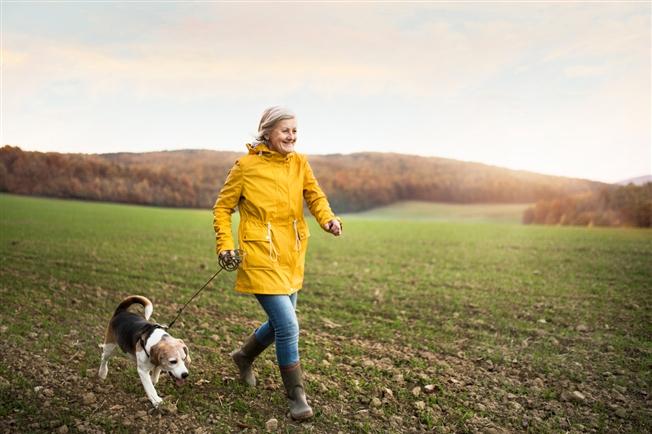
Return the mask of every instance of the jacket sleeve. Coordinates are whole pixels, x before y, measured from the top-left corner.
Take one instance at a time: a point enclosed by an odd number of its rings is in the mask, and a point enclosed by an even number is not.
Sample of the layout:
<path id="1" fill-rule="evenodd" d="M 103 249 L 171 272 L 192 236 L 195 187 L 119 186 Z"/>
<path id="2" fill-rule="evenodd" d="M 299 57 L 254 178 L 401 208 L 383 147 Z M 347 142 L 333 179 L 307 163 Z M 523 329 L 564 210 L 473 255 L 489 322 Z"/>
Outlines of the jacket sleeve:
<path id="1" fill-rule="evenodd" d="M 221 190 L 213 209 L 213 225 L 216 236 L 216 252 L 219 253 L 225 250 L 234 250 L 235 247 L 231 229 L 231 216 L 239 202 L 242 190 L 242 169 L 238 160 L 230 170 L 224 185 Z"/>
<path id="2" fill-rule="evenodd" d="M 307 160 L 304 160 L 305 169 L 304 172 L 303 195 L 310 211 L 317 220 L 322 228 L 333 219 L 336 219 L 341 222 L 339 218 L 335 216 L 331 209 L 326 196 L 320 187 Z"/>

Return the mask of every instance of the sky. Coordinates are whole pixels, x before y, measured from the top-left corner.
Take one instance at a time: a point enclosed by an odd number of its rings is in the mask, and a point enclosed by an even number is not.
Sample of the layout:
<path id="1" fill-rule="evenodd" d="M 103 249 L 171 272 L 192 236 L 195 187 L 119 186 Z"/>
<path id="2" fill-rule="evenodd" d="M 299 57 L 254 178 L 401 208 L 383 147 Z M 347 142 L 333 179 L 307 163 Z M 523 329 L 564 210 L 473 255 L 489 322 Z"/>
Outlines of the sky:
<path id="1" fill-rule="evenodd" d="M 262 111 L 272 105 L 283 105 L 296 112 L 299 132 L 297 151 L 308 154 L 352 153 L 366 151 L 402 153 L 450 158 L 548 174 L 612 182 L 652 173 L 651 66 L 651 2 L 372 2 L 266 3 L 105 1 L 14 2 L 3 0 L 1 7 L 1 61 L 0 142 L 27 150 L 86 153 L 139 152 L 193 148 L 242 151 L 255 134 Z"/>

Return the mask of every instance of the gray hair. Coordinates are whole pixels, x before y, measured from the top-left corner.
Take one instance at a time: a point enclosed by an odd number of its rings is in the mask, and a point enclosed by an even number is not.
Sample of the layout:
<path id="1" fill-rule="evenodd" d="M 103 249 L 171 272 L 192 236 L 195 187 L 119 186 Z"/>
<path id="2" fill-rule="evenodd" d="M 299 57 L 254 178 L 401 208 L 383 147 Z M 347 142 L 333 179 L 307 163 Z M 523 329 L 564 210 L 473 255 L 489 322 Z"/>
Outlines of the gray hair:
<path id="1" fill-rule="evenodd" d="M 253 145 L 257 145 L 261 143 L 268 144 L 268 135 L 274 127 L 279 121 L 295 118 L 295 114 L 290 110 L 284 107 L 278 106 L 274 106 L 267 108 L 263 113 L 258 127 L 258 131 Z"/>

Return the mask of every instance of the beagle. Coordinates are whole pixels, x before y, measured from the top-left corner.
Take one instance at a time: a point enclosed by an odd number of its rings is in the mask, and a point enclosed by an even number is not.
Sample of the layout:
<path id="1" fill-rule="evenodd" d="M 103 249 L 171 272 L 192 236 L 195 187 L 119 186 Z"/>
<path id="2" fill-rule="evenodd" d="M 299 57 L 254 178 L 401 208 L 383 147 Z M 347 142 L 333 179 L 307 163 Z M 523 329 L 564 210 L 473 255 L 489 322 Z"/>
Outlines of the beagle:
<path id="1" fill-rule="evenodd" d="M 171 337 L 163 326 L 148 321 L 153 311 L 153 306 L 150 300 L 142 296 L 129 296 L 122 301 L 117 308 L 107 327 L 104 344 L 99 346 L 103 349 L 98 375 L 102 380 L 106 379 L 108 370 L 108 361 L 117 345 L 136 362 L 138 374 L 143 385 L 147 396 L 156 408 L 162 401 L 154 387 L 158 381 L 161 371 L 168 372 L 178 385 L 182 385 L 189 374 L 187 366 L 191 361 L 187 347 L 182 340 Z M 132 304 L 139 304 L 144 307 L 144 317 L 139 314 L 127 311 Z"/>

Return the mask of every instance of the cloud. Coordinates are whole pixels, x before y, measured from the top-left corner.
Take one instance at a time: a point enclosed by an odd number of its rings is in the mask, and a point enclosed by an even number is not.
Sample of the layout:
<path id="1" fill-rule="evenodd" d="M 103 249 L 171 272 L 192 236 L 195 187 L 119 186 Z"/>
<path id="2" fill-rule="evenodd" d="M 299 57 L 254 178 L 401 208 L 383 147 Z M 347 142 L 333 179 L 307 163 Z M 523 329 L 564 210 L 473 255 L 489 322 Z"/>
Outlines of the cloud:
<path id="1" fill-rule="evenodd" d="M 24 63 L 28 60 L 28 55 L 17 51 L 6 49 L 2 49 L 0 52 L 0 58 L 2 58 L 2 63 L 4 67 L 15 67 L 19 66 Z"/>
<path id="2" fill-rule="evenodd" d="M 639 16 L 619 25 L 607 21 L 609 31 L 605 31 L 580 10 L 573 15 L 573 22 L 581 22 L 580 30 L 570 28 L 567 18 L 555 23 L 548 19 L 536 23 L 501 20 L 463 20 L 454 24 L 437 15 L 452 8 L 414 7 L 432 18 L 413 28 L 401 26 L 410 14 L 400 13 L 404 8 L 386 7 L 394 15 L 377 7 L 363 7 L 288 5 L 229 5 L 219 4 L 169 17 L 149 35 L 139 40 L 121 40 L 115 43 L 46 39 L 33 34 L 5 33 L 6 46 L 23 58 L 22 64 L 6 64 L 6 74 L 13 83 L 28 82 L 33 92 L 58 80 L 73 78 L 84 82 L 92 95 L 101 96 L 124 88 L 141 98 L 190 98 L 264 92 L 280 96 L 303 88 L 325 96 L 355 94 L 363 95 L 390 94 L 414 97 L 433 96 L 456 98 L 462 91 L 475 88 L 502 74 L 509 73 L 520 62 L 532 63 L 529 58 L 532 52 L 542 52 L 544 62 L 558 61 L 590 52 L 606 56 L 641 49 L 629 43 L 642 39 L 639 29 L 645 27 Z M 576 78 L 588 72 L 580 66 L 572 65 L 563 70 L 567 76 Z M 95 17 L 96 26 L 115 26 L 114 20 Z M 592 68 L 594 73 L 605 68 L 606 58 Z"/>
<path id="3" fill-rule="evenodd" d="M 578 65 L 577 65 L 574 66 L 563 68 L 564 75 L 569 78 L 576 78 L 589 77 L 602 76 L 608 74 L 609 68 L 605 66 Z"/>
<path id="4" fill-rule="evenodd" d="M 179 15 L 164 21 L 142 40 L 92 41 L 51 40 L 30 34 L 6 35 L 7 44 L 28 52 L 31 63 L 19 70 L 9 67 L 6 73 L 31 81 L 25 88 L 39 89 L 41 82 L 73 76 L 87 83 L 95 95 L 130 87 L 141 97 L 169 97 L 174 94 L 183 99 L 197 95 L 233 95 L 241 92 L 283 94 L 302 88 L 325 95 L 358 93 L 364 95 L 388 93 L 416 97 L 424 95 L 455 96 L 460 90 L 477 87 L 509 67 L 532 48 L 527 25 L 502 20 L 469 22 L 454 26 L 437 16 L 438 8 L 423 8 L 433 19 L 415 28 L 401 27 L 402 20 L 407 19 L 401 8 L 389 8 L 398 15 L 384 13 L 382 8 L 358 7 L 274 6 L 274 14 L 283 18 L 275 21 L 263 13 L 266 8 L 228 7 L 222 5 L 209 8 L 212 13 Z M 114 26 L 112 21 L 97 20 L 96 25 Z M 24 75 L 27 69 L 40 71 Z"/>

